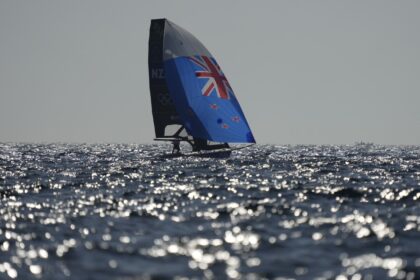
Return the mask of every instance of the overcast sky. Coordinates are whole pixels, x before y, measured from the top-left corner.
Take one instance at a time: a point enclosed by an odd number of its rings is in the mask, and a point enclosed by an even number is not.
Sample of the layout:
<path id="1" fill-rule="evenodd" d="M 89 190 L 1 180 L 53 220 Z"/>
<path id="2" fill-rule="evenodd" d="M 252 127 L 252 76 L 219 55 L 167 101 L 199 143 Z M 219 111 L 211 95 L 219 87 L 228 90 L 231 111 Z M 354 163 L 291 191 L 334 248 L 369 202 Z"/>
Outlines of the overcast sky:
<path id="1" fill-rule="evenodd" d="M 357 141 L 370 141 L 382 144 L 420 144 L 420 1 L 230 1 L 106 1 L 102 0 L 78 1 L 32 1 L 0 0 L 0 141 L 35 142 L 101 142 L 150 143 L 154 136 L 148 83 L 147 56 L 149 24 L 151 19 L 165 17 L 188 30 L 203 42 L 219 62 L 230 82 L 259 143 L 288 144 L 351 144 Z"/>

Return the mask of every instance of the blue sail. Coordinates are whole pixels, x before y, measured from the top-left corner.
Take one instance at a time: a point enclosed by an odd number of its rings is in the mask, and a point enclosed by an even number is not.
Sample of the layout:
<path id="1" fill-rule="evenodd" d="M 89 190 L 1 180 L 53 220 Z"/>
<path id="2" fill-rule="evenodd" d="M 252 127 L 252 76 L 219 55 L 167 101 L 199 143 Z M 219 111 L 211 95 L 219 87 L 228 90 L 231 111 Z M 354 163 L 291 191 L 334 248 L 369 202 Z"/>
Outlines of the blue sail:
<path id="1" fill-rule="evenodd" d="M 214 58 L 206 48 L 192 34 L 166 19 L 163 42 L 163 63 L 166 83 L 168 87 L 170 96 L 187 132 L 194 137 L 217 142 L 240 143 L 256 143 L 244 114 L 234 93 L 226 77 Z"/>

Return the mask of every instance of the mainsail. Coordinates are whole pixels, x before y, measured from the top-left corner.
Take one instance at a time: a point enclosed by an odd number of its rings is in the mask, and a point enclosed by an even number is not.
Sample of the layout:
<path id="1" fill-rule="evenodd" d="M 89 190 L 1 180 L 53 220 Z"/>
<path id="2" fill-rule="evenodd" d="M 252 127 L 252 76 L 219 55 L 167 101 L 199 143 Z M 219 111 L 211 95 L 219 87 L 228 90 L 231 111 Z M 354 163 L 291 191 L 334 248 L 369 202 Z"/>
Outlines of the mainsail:
<path id="1" fill-rule="evenodd" d="M 198 39 L 184 29 L 166 19 L 158 19 L 151 22 L 149 45 L 149 71 L 153 113 L 156 133 L 156 137 L 167 137 L 171 135 L 165 135 L 165 127 L 170 124 L 180 124 L 192 138 L 218 142 L 233 143 L 256 143 L 246 119 L 235 95 L 225 75 L 214 58 Z M 162 95 L 168 94 L 168 104 L 162 105 Z"/>
<path id="2" fill-rule="evenodd" d="M 152 20 L 150 28 L 149 47 L 149 55 L 148 59 L 149 69 L 149 81 L 151 97 L 152 109 L 156 137 L 166 137 L 165 128 L 170 125 L 182 125 L 181 120 L 171 99 L 169 93 L 165 79 L 163 61 L 163 45 L 165 25 L 165 20 Z"/>

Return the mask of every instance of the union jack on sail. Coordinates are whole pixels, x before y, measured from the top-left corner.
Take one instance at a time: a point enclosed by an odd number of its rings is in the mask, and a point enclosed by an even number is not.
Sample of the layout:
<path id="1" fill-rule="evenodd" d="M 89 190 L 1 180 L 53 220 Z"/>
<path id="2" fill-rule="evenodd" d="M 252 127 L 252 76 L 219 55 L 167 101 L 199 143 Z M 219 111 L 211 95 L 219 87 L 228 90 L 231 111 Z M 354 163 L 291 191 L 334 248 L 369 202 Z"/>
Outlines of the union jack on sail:
<path id="1" fill-rule="evenodd" d="M 206 56 L 192 56 L 188 58 L 196 65 L 201 69 L 195 72 L 196 77 L 201 78 L 207 79 L 207 81 L 201 90 L 203 96 L 211 96 L 212 92 L 216 92 L 217 96 L 222 99 L 230 99 L 230 95 L 233 94 L 232 88 L 230 87 L 229 83 L 226 78 L 221 69 L 214 59 Z"/>

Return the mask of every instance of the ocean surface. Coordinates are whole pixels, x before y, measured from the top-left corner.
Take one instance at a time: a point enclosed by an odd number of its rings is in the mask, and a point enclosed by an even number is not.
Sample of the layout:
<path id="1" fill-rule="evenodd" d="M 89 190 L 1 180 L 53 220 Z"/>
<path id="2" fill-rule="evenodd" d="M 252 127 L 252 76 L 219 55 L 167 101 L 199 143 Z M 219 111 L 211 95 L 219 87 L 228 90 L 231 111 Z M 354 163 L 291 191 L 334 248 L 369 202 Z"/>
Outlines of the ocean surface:
<path id="1" fill-rule="evenodd" d="M 0 147 L 0 279 L 202 279 L 353 279 L 420 279 L 420 146 L 388 146 L 366 145 L 342 146 L 285 146 L 259 145 L 237 151 L 226 159 L 183 157 L 169 159 L 160 156 L 171 147 L 166 145 L 72 144 L 24 144 L 2 143 Z"/>

